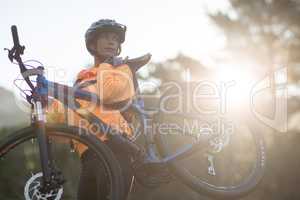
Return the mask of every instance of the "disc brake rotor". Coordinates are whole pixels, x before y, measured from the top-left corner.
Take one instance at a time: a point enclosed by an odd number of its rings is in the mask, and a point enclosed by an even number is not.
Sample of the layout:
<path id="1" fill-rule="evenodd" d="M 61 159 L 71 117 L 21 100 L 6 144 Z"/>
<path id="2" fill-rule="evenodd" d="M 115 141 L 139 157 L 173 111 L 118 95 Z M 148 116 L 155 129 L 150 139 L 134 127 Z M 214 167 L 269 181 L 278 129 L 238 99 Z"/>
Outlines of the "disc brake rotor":
<path id="1" fill-rule="evenodd" d="M 25 186 L 24 191 L 25 200 L 60 200 L 62 196 L 63 192 L 63 187 L 61 187 L 58 189 L 52 190 L 49 192 L 45 193 L 41 192 L 41 186 L 42 176 L 43 176 L 42 172 L 39 172 L 39 173 L 32 175 L 32 177 L 27 181 Z"/>

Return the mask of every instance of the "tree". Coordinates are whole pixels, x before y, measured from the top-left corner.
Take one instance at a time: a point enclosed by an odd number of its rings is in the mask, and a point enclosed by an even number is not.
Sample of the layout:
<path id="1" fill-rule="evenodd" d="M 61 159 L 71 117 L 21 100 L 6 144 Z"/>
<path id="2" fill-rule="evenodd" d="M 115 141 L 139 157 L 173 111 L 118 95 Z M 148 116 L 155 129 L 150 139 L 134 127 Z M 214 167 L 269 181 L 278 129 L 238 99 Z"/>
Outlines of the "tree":
<path id="1" fill-rule="evenodd" d="M 289 67 L 289 79 L 294 83 L 299 82 L 300 75 L 299 71 L 300 55 L 300 2 L 296 0 L 229 0 L 230 6 L 229 10 L 212 13 L 208 13 L 210 18 L 223 32 L 227 41 L 226 52 L 230 52 L 231 59 L 240 59 L 255 60 L 260 68 L 270 73 L 278 67 L 285 66 Z M 261 189 L 256 190 L 257 195 L 263 199 L 269 198 L 276 199 L 287 199 L 298 198 L 299 194 L 296 188 L 295 177 L 299 180 L 299 174 L 293 166 L 297 166 L 298 161 L 294 156 L 299 154 L 299 150 L 294 148 L 294 143 L 299 141 L 299 135 L 294 132 L 289 131 L 288 135 L 284 134 L 275 134 L 265 137 L 268 145 L 268 167 L 263 184 L 260 187 Z M 288 171 L 281 170 L 288 166 Z M 274 81 L 274 76 L 270 79 Z"/>
<path id="2" fill-rule="evenodd" d="M 179 53 L 176 57 L 166 60 L 162 62 L 154 62 L 149 64 L 146 69 L 147 73 L 146 74 L 140 73 L 138 77 L 140 81 L 149 81 L 158 82 L 157 87 L 161 86 L 164 83 L 171 81 L 183 82 L 186 81 L 197 81 L 207 79 L 211 79 L 213 76 L 213 71 L 209 69 L 209 67 L 204 65 L 199 61 L 183 54 Z M 143 91 L 151 94 L 151 88 L 150 91 Z"/>
<path id="3" fill-rule="evenodd" d="M 225 11 L 219 11 L 215 13 L 208 13 L 210 18 L 224 33 L 227 40 L 227 44 L 226 51 L 230 52 L 233 59 L 239 58 L 250 60 L 254 60 L 258 62 L 259 66 L 265 66 L 265 70 L 271 72 L 278 66 L 287 66 L 291 68 L 289 76 L 290 76 L 291 80 L 296 81 L 300 78 L 300 74 L 297 65 L 300 61 L 300 2 L 296 0 L 229 0 L 230 6 L 229 10 Z"/>

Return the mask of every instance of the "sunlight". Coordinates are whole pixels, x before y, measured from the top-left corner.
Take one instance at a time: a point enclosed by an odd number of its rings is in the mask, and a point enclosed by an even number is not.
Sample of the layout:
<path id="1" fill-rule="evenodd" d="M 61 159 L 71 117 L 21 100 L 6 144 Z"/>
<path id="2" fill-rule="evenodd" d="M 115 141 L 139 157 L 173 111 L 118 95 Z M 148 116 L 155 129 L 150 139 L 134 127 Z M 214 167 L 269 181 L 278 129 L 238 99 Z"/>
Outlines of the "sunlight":
<path id="1" fill-rule="evenodd" d="M 226 84 L 230 87 L 227 87 L 226 94 L 226 101 L 228 109 L 232 109 L 243 106 L 249 103 L 250 97 L 251 87 L 253 86 L 253 82 L 255 79 L 255 75 L 253 71 L 249 66 L 249 64 L 247 65 L 240 63 L 229 63 L 231 64 L 222 65 L 217 71 L 215 78 L 217 83 L 220 84 Z"/>

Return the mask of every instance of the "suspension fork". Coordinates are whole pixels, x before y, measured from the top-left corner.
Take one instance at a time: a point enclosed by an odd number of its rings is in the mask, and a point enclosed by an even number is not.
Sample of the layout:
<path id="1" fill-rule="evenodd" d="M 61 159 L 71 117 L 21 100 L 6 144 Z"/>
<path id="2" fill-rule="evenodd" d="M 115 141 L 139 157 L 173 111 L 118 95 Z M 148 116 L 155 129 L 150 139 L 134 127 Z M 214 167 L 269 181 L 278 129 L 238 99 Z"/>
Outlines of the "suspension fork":
<path id="1" fill-rule="evenodd" d="M 42 183 L 42 188 L 44 188 L 51 183 L 51 169 L 50 167 L 52 162 L 51 159 L 51 153 L 49 147 L 49 140 L 46 134 L 45 126 L 46 118 L 43 108 L 42 103 L 40 100 L 38 100 L 34 102 L 35 115 L 36 113 L 35 122 L 36 131 L 39 147 L 39 151 L 41 164 L 43 176 Z"/>

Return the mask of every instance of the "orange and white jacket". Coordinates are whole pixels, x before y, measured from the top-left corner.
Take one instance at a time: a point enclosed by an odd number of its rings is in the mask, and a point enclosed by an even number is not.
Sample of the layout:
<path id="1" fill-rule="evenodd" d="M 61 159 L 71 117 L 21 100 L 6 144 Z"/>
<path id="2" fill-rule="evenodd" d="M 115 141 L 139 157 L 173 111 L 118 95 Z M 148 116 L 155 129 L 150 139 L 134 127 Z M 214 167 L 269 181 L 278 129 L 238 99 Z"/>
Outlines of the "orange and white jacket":
<path id="1" fill-rule="evenodd" d="M 81 89 L 97 94 L 103 104 L 98 105 L 93 102 L 78 100 L 81 106 L 81 109 L 77 110 L 81 115 L 87 110 L 91 112 L 104 122 L 123 133 L 124 133 L 130 136 L 132 132 L 128 123 L 124 118 L 119 110 L 118 110 L 106 105 L 132 100 L 135 95 L 134 80 L 133 73 L 128 64 L 122 64 L 118 66 L 113 66 L 107 63 L 102 63 L 97 66 L 82 70 L 77 76 L 76 84 L 82 84 L 88 81 L 95 80 L 95 83 Z M 67 110 L 67 124 L 77 126 L 89 130 L 90 133 L 95 134 L 99 139 L 103 141 L 107 140 L 107 135 L 99 133 L 99 127 L 89 123 L 70 109 Z M 57 100 L 54 100 L 47 110 L 47 121 L 51 123 L 66 123 L 64 112 L 65 110 L 63 104 Z M 83 144 L 75 143 L 75 148 L 80 154 L 87 149 Z"/>

